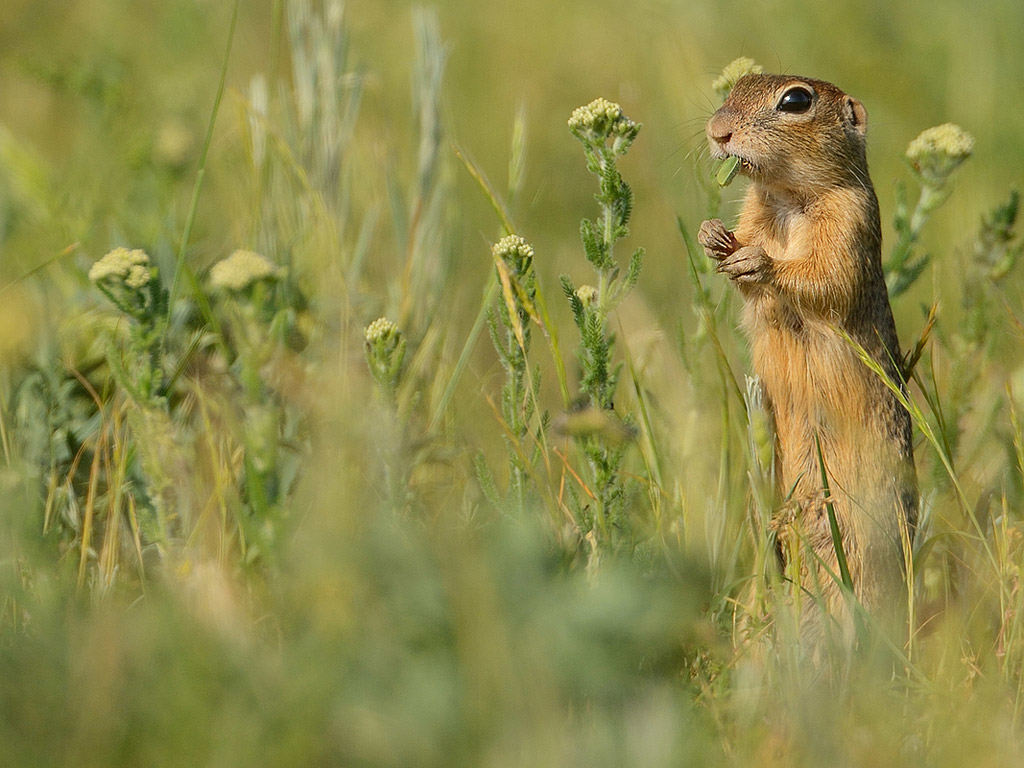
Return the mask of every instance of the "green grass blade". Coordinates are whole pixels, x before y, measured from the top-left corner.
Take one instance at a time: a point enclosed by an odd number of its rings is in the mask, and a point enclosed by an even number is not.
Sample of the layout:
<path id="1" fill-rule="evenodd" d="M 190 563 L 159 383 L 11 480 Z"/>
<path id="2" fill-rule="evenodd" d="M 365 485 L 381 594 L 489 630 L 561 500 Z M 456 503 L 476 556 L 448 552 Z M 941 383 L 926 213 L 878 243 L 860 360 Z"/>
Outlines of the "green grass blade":
<path id="1" fill-rule="evenodd" d="M 196 179 L 176 262 L 174 275 L 171 283 L 168 302 L 167 328 L 170 329 L 170 319 L 181 273 L 187 270 L 185 261 L 205 176 L 207 160 L 215 126 L 223 95 L 241 0 L 235 0 L 230 21 L 227 40 L 216 93 L 200 155 Z M 200 309 L 212 326 L 216 325 L 207 301 L 199 301 Z M 201 293 L 201 288 L 193 273 L 188 272 L 190 286 L 195 294 Z"/>
<path id="2" fill-rule="evenodd" d="M 843 545 L 837 518 L 832 500 L 826 468 L 821 447 L 819 434 L 815 432 L 815 443 L 819 465 L 826 509 L 829 521 L 832 540 L 843 585 L 852 592 L 853 584 Z"/>

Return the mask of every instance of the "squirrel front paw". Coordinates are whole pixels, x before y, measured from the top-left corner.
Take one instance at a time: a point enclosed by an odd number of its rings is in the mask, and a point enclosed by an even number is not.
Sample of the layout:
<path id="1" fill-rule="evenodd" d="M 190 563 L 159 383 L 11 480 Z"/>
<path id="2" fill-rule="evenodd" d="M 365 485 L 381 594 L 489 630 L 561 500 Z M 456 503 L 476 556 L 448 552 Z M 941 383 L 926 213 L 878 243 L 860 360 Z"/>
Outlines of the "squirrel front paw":
<path id="1" fill-rule="evenodd" d="M 720 260 L 717 266 L 717 271 L 726 275 L 735 282 L 749 284 L 770 282 L 773 268 L 772 261 L 762 246 L 742 246 L 728 256 Z"/>
<path id="2" fill-rule="evenodd" d="M 769 281 L 772 271 L 772 263 L 762 246 L 742 246 L 736 238 L 733 232 L 727 229 L 720 219 L 703 221 L 698 233 L 698 241 L 705 249 L 708 256 L 718 261 L 717 271 L 740 283 L 761 283 Z"/>
<path id="3" fill-rule="evenodd" d="M 727 229 L 720 219 L 704 220 L 701 225 L 697 236 L 698 242 L 704 247 L 708 257 L 721 261 L 737 250 L 740 246 L 733 233 Z"/>

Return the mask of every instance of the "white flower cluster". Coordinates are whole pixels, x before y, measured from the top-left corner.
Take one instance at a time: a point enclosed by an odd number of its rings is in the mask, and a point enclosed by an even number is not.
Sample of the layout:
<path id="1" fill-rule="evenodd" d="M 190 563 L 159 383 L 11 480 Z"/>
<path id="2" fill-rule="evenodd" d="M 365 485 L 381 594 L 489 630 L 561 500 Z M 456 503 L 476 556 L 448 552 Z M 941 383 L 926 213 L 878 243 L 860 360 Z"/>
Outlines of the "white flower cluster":
<path id="1" fill-rule="evenodd" d="M 276 279 L 280 277 L 282 272 L 281 268 L 262 255 L 248 250 L 236 250 L 229 256 L 216 264 L 211 268 L 209 276 L 211 287 L 235 291 L 241 291 L 258 281 L 264 279 Z"/>
<path id="2" fill-rule="evenodd" d="M 154 274 L 154 270 L 150 265 L 149 256 L 142 250 L 119 247 L 111 251 L 92 265 L 88 274 L 89 280 L 94 283 L 99 283 L 106 280 L 113 280 L 122 282 L 128 287 L 134 289 L 140 289 L 150 282 Z"/>
<path id="3" fill-rule="evenodd" d="M 974 137 L 955 124 L 947 123 L 926 130 L 916 137 L 909 145 L 906 151 L 906 158 L 926 181 L 941 183 L 958 166 L 972 154 L 974 143 Z"/>
<path id="4" fill-rule="evenodd" d="M 396 324 L 385 317 L 381 317 L 371 323 L 365 328 L 364 333 L 365 339 L 367 343 L 372 345 L 381 341 L 385 341 L 398 334 L 399 330 Z"/>
<path id="5" fill-rule="evenodd" d="M 528 260 L 533 258 L 534 254 L 534 249 L 529 245 L 525 239 L 520 236 L 512 234 L 501 238 L 492 248 L 492 252 L 495 257 L 505 260 Z"/>
<path id="6" fill-rule="evenodd" d="M 924 131 L 909 144 L 906 154 L 909 160 L 918 159 L 924 155 L 938 152 L 953 157 L 967 158 L 973 150 L 974 138 L 968 133 L 955 124 L 947 123 Z"/>
<path id="7" fill-rule="evenodd" d="M 739 57 L 726 66 L 718 78 L 712 82 L 712 87 L 720 96 L 724 100 L 729 94 L 737 81 L 746 74 L 760 74 L 764 72 L 763 67 L 750 58 L 744 57 Z"/>
<path id="8" fill-rule="evenodd" d="M 578 138 L 598 144 L 603 143 L 606 138 L 611 137 L 617 140 L 624 140 L 623 151 L 636 136 L 640 126 L 624 114 L 620 105 L 599 97 L 587 105 L 575 109 L 568 121 L 569 128 Z"/>
<path id="9" fill-rule="evenodd" d="M 407 345 L 406 340 L 397 325 L 384 316 L 370 323 L 364 330 L 367 362 L 372 376 L 385 397 L 393 401 L 396 394 L 403 367 Z"/>

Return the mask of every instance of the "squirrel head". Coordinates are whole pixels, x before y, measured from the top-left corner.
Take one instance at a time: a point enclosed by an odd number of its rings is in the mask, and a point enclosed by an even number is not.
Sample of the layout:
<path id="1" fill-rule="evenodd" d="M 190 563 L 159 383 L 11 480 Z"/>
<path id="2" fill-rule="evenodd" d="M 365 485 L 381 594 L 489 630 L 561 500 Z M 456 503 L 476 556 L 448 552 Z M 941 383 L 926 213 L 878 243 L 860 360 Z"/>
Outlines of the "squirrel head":
<path id="1" fill-rule="evenodd" d="M 748 73 L 736 82 L 725 102 L 709 119 L 706 130 L 712 155 L 718 158 L 739 157 L 741 172 L 762 186 L 775 191 L 803 196 L 819 189 L 848 184 L 869 184 L 866 157 L 867 112 L 860 101 L 849 96 L 831 83 L 797 76 Z"/>

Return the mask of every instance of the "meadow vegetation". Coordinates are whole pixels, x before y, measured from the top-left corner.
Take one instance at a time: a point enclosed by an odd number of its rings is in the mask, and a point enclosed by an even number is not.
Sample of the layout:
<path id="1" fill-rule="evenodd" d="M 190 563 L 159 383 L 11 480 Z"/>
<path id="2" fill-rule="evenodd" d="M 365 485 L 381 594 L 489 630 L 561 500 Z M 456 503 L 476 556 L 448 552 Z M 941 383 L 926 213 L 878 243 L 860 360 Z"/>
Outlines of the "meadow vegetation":
<path id="1" fill-rule="evenodd" d="M 157 4 L 86 0 L 63 5 L 9 0 L 0 28 L 0 765 L 356 765 L 360 766 L 1017 765 L 1024 756 L 1024 282 L 1018 221 L 1024 121 L 1005 101 L 1024 59 L 1009 30 L 1024 28 L 1019 3 L 995 0 L 968 18 L 958 4 L 794 3 L 614 3 L 390 3 L 277 0 L 264 9 L 188 0 Z M 739 301 L 693 241 L 701 219 L 734 215 L 742 182 L 720 190 L 704 151 L 703 122 L 721 100 L 711 82 L 740 53 L 767 66 L 835 81 L 868 105 L 872 173 L 883 207 L 886 270 L 906 359 L 922 513 L 908 569 L 907 629 L 890 636 L 864 617 L 859 646 L 812 662 L 774 564 L 771 435 L 736 320 Z M 842 23 L 856 47 L 822 41 L 819 31 Z"/>

